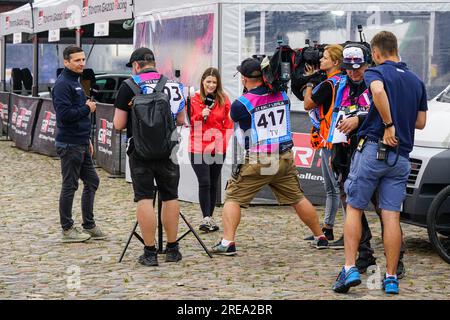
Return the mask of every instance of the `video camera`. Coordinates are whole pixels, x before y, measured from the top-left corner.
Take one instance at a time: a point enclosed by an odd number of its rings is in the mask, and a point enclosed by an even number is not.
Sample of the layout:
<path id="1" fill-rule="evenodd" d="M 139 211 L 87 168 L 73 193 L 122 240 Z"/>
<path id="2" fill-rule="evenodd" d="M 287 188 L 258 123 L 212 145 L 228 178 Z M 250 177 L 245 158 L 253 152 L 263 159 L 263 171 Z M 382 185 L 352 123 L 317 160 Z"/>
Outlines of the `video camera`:
<path id="1" fill-rule="evenodd" d="M 291 79 L 292 70 L 295 68 L 294 62 L 295 52 L 289 45 L 285 44 L 282 37 L 278 37 L 277 42 L 278 46 L 272 56 L 258 55 L 253 55 L 253 58 L 258 59 L 261 63 L 262 76 L 265 84 L 271 92 L 287 91 L 288 87 L 288 83 Z"/>
<path id="2" fill-rule="evenodd" d="M 320 44 L 316 41 L 311 42 L 310 38 L 305 40 L 305 47 L 294 50 L 289 45 L 285 44 L 282 37 L 278 37 L 277 42 L 278 46 L 272 56 L 260 55 L 253 55 L 252 57 L 258 59 L 261 63 L 261 68 L 264 82 L 271 92 L 287 91 L 289 81 L 291 81 L 291 91 L 299 100 L 304 101 L 304 92 L 307 83 L 311 83 L 318 84 L 326 79 L 326 72 L 319 69 L 320 65 L 320 60 L 323 56 L 327 44 Z M 364 52 L 366 60 L 370 65 L 372 61 L 370 49 L 370 44 L 366 42 L 361 25 L 357 25 L 360 38 L 360 42 L 352 41 L 347 41 L 341 45 L 344 47 L 350 44 L 361 47 Z M 311 75 L 306 75 L 305 71 L 308 66 L 317 71 Z"/>
<path id="3" fill-rule="evenodd" d="M 296 67 L 292 72 L 291 87 L 292 92 L 299 100 L 304 101 L 304 92 L 307 83 L 312 83 L 317 84 L 325 80 L 326 80 L 326 73 L 319 69 L 320 65 L 320 60 L 323 56 L 326 44 L 318 44 L 317 41 L 313 41 L 313 46 L 308 38 L 305 42 L 306 46 L 297 50 L 295 55 Z M 305 73 L 307 66 L 311 67 L 318 71 L 311 75 L 306 75 Z"/>
<path id="4" fill-rule="evenodd" d="M 303 81 L 305 86 L 309 82 L 319 83 L 327 78 L 325 72 L 318 72 L 311 76 L 304 75 L 306 64 L 318 69 L 320 64 L 320 60 L 323 55 L 325 45 L 318 45 L 315 41 L 312 47 L 308 39 L 306 43 L 308 46 L 304 48 L 296 50 L 292 49 L 289 45 L 285 44 L 282 37 L 277 37 L 277 47 L 272 56 L 260 55 L 254 55 L 251 57 L 260 60 L 263 79 L 265 84 L 271 92 L 287 91 L 289 81 L 291 81 L 292 89 L 293 93 L 303 101 L 302 95 L 296 95 L 297 87 L 302 87 Z"/>

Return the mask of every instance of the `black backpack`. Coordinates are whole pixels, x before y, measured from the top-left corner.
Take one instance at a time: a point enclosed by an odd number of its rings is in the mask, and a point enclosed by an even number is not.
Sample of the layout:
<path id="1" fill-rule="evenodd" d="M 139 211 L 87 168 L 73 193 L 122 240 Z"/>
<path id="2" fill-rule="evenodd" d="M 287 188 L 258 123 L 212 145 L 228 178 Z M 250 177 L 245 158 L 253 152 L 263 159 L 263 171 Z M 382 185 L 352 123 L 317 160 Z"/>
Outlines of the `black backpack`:
<path id="1" fill-rule="evenodd" d="M 131 112 L 132 120 L 132 131 L 133 135 L 134 149 L 138 158 L 145 160 L 154 160 L 169 159 L 173 149 L 178 144 L 178 139 L 173 139 L 172 136 L 175 131 L 176 134 L 176 126 L 172 117 L 169 96 L 163 92 L 164 87 L 168 79 L 162 75 L 152 93 L 148 94 L 141 94 L 139 86 L 130 78 L 124 81 L 135 93 L 132 103 L 132 108 Z"/>

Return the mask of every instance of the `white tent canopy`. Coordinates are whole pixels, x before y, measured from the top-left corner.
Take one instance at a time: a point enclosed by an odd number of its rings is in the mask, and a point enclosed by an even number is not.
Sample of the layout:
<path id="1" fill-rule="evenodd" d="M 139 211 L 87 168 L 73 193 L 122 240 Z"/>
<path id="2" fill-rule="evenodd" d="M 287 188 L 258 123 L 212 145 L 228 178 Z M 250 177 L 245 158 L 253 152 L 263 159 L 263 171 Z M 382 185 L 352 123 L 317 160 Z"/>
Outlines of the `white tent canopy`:
<path id="1" fill-rule="evenodd" d="M 32 22 L 31 7 L 27 4 L 9 12 L 5 12 L 0 14 L 0 36 L 14 33 L 18 32 L 22 32 L 31 33 L 32 31 Z"/>
<path id="2" fill-rule="evenodd" d="M 298 9 L 309 10 L 319 10 L 323 11 L 330 10 L 359 11 L 365 11 L 369 9 L 375 11 L 450 11 L 450 2 L 445 0 L 435 0 L 431 1 L 417 0 L 398 0 L 394 2 L 390 0 L 380 0 L 376 1 L 358 0 L 286 0 L 275 1 L 271 0 L 251 0 L 247 1 L 241 0 L 203 0 L 192 2 L 181 0 L 154 0 L 150 1 L 142 0 L 135 0 L 136 16 L 150 14 L 173 9 L 198 7 L 201 6 L 215 4 L 236 4 L 248 6 L 256 10 L 267 10 L 267 5 L 271 5 L 271 8 L 275 4 L 276 10 L 282 10 L 294 6 Z"/>
<path id="3" fill-rule="evenodd" d="M 0 14 L 0 36 L 21 32 L 31 33 L 47 31 L 54 29 L 73 28 L 94 23 L 128 19 L 132 17 L 132 0 L 91 0 L 87 1 L 79 0 L 36 0 L 33 5 L 34 27 L 33 29 L 33 19 L 29 3 L 14 10 Z"/>

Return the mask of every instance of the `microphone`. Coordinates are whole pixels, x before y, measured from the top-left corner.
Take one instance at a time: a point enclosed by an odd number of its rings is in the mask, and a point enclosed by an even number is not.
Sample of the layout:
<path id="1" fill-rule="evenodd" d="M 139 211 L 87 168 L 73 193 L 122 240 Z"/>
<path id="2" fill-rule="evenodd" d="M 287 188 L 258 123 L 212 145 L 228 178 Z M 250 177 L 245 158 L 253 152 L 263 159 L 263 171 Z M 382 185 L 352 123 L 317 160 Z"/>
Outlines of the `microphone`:
<path id="1" fill-rule="evenodd" d="M 90 99 L 93 101 L 95 101 L 98 96 L 100 92 L 99 90 L 99 86 L 97 85 L 93 85 L 89 90 L 90 92 L 90 96 L 91 94 Z"/>
<path id="2" fill-rule="evenodd" d="M 204 102 L 206 106 L 210 111 L 213 107 L 215 99 L 214 95 L 210 94 L 209 93 L 206 97 Z M 206 122 L 208 116 L 205 115 L 203 118 L 204 122 Z"/>

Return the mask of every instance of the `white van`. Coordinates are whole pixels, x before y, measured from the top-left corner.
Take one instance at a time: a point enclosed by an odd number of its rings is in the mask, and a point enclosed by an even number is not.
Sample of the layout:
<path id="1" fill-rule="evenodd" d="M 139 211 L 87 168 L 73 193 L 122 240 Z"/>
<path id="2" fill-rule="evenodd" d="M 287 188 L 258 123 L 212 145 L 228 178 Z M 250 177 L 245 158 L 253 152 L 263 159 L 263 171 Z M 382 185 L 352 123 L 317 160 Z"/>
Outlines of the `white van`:
<path id="1" fill-rule="evenodd" d="M 450 180 L 450 84 L 446 89 L 428 103 L 427 121 L 424 130 L 416 130 L 415 135 L 414 148 L 410 154 L 411 170 L 407 186 L 407 196 L 401 214 L 402 222 L 426 227 L 433 245 L 444 260 L 450 263 L 450 197 L 445 196 L 437 208 L 433 202 L 439 193 L 445 189 L 449 190 Z"/>

